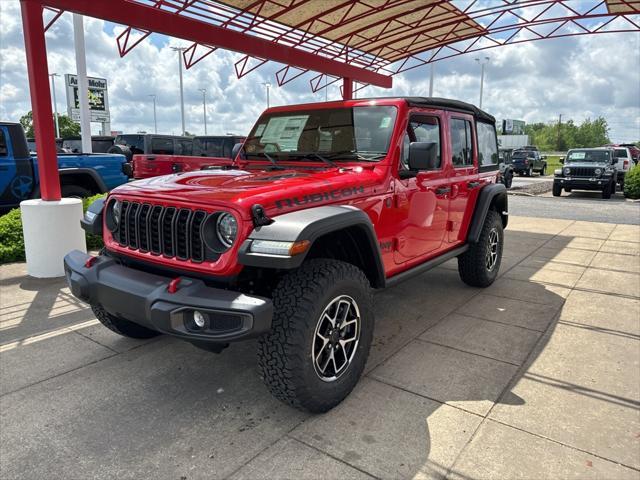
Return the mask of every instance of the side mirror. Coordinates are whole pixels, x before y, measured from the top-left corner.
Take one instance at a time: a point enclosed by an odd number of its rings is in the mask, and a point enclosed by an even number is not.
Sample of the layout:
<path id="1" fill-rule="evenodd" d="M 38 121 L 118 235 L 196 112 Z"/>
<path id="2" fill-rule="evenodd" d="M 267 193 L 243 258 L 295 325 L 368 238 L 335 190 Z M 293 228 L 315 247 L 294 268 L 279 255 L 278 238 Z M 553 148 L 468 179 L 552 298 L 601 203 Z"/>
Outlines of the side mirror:
<path id="1" fill-rule="evenodd" d="M 409 157 L 408 161 L 409 169 L 413 171 L 430 170 L 436 169 L 439 167 L 437 163 L 437 144 L 433 142 L 411 142 L 409 149 Z"/>
<path id="2" fill-rule="evenodd" d="M 243 143 L 235 143 L 233 147 L 231 153 L 231 158 L 235 160 L 239 154 L 241 159 L 245 159 L 243 147 Z"/>
<path id="3" fill-rule="evenodd" d="M 547 156 L 540 156 L 541 161 L 542 160 L 546 160 L 547 158 Z"/>
<path id="4" fill-rule="evenodd" d="M 559 159 L 559 163 L 564 164 L 565 160 L 564 157 L 560 157 Z"/>

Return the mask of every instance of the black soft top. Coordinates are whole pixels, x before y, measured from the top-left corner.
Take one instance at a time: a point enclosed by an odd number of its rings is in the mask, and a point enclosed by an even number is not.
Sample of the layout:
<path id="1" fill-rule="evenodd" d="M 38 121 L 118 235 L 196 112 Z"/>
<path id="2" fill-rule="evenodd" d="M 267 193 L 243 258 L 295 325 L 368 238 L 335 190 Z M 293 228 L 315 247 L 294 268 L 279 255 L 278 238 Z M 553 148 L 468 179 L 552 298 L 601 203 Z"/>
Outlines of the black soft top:
<path id="1" fill-rule="evenodd" d="M 409 106 L 415 107 L 434 108 L 438 108 L 472 114 L 477 120 L 493 124 L 495 124 L 495 118 L 488 113 L 471 104 L 462 101 L 436 97 L 400 97 L 405 99 Z"/>

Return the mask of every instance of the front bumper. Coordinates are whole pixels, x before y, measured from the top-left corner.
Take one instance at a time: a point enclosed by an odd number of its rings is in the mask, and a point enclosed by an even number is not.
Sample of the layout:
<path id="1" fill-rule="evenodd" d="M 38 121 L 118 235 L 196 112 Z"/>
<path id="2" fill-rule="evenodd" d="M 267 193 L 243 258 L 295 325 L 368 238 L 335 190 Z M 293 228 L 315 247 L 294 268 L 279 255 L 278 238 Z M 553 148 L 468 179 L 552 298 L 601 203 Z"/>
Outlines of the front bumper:
<path id="1" fill-rule="evenodd" d="M 198 343 L 223 343 L 242 340 L 260 335 L 270 330 L 273 312 L 273 305 L 270 299 L 207 286 L 202 280 L 185 277 L 181 277 L 175 293 L 170 293 L 168 287 L 173 278 L 152 274 L 120 265 L 116 260 L 107 256 L 100 256 L 89 267 L 87 261 L 92 257 L 76 250 L 65 256 L 64 265 L 67 281 L 74 296 L 87 303 L 101 306 L 109 313 L 153 330 Z M 196 310 L 205 316 L 205 326 L 199 327 L 195 324 L 193 316 Z"/>
<path id="2" fill-rule="evenodd" d="M 602 190 L 607 185 L 611 183 L 611 177 L 587 178 L 558 177 L 557 177 L 554 177 L 554 184 L 557 184 L 564 188 L 566 187 L 574 189 L 589 190 Z"/>

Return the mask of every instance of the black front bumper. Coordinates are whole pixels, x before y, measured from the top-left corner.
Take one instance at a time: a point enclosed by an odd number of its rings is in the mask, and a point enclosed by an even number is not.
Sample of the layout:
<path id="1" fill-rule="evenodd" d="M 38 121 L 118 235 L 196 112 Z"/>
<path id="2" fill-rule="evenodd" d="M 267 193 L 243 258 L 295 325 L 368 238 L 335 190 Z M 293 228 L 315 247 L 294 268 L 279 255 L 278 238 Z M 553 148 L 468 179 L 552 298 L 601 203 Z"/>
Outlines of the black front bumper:
<path id="1" fill-rule="evenodd" d="M 176 292 L 170 294 L 168 287 L 173 278 L 152 274 L 120 265 L 115 259 L 107 256 L 99 256 L 91 266 L 86 265 L 90 256 L 79 251 L 74 251 L 65 256 L 64 263 L 66 278 L 73 295 L 87 303 L 101 306 L 109 313 L 150 329 L 198 343 L 223 343 L 245 339 L 261 335 L 271 328 L 273 305 L 270 299 L 207 286 L 202 280 L 185 277 L 181 277 Z M 205 317 L 205 325 L 199 328 L 194 321 L 194 311 L 200 312 Z"/>
<path id="2" fill-rule="evenodd" d="M 562 186 L 560 187 L 583 190 L 593 190 L 600 191 L 604 189 L 607 185 L 611 183 L 611 177 L 589 178 L 576 178 L 572 177 L 568 178 L 564 177 L 554 177 L 554 184 Z"/>

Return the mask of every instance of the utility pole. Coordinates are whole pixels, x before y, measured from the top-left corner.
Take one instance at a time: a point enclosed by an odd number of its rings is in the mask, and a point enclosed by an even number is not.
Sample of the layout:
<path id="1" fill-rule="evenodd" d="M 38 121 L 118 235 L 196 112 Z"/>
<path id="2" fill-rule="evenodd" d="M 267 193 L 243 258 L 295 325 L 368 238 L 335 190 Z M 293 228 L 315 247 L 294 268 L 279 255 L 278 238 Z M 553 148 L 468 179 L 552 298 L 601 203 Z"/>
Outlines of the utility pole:
<path id="1" fill-rule="evenodd" d="M 53 98 L 54 114 L 55 124 L 56 138 L 60 137 L 59 123 L 58 116 L 57 105 L 56 94 L 55 77 L 60 75 L 56 73 L 52 73 L 48 75 L 51 77 Z"/>
<path id="2" fill-rule="evenodd" d="M 156 106 L 156 95 L 154 94 L 147 95 L 152 98 L 153 102 L 153 108 L 154 128 L 154 133 L 157 134 L 157 125 Z"/>
<path id="3" fill-rule="evenodd" d="M 485 67 L 486 63 L 488 63 L 490 59 L 489 57 L 484 57 L 484 61 L 482 61 L 478 58 L 475 59 L 481 66 L 480 92 L 479 99 L 479 108 L 482 108 L 483 98 L 483 89 L 484 83 Z"/>
<path id="4" fill-rule="evenodd" d="M 429 93 L 429 97 L 433 97 L 434 77 L 434 63 L 430 63 L 430 74 Z"/>
<path id="5" fill-rule="evenodd" d="M 207 119 L 206 100 L 206 89 L 203 88 L 198 91 L 202 92 L 203 102 L 203 109 L 204 129 L 204 134 L 207 135 Z"/>
<path id="6" fill-rule="evenodd" d="M 559 114 L 558 129 L 557 139 L 557 143 L 556 147 L 559 152 L 561 148 L 560 142 L 561 140 L 561 128 L 562 114 Z"/>
<path id="7" fill-rule="evenodd" d="M 271 84 L 268 82 L 262 82 L 261 84 L 265 86 L 266 90 L 266 95 L 267 109 L 270 108 L 270 102 L 269 91 Z"/>
<path id="8" fill-rule="evenodd" d="M 178 54 L 179 77 L 180 91 L 181 113 L 181 119 L 182 131 L 181 135 L 185 135 L 186 128 L 185 125 L 184 100 L 183 87 L 183 68 L 182 70 L 183 59 L 182 61 L 183 51 L 187 49 L 184 47 L 171 47 L 171 49 L 179 53 Z"/>

